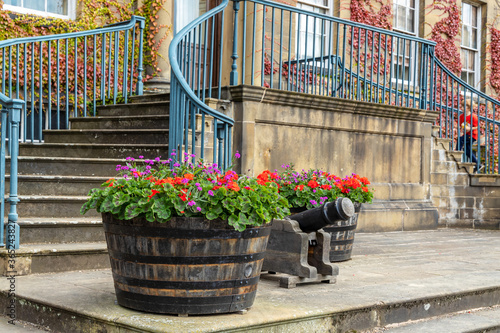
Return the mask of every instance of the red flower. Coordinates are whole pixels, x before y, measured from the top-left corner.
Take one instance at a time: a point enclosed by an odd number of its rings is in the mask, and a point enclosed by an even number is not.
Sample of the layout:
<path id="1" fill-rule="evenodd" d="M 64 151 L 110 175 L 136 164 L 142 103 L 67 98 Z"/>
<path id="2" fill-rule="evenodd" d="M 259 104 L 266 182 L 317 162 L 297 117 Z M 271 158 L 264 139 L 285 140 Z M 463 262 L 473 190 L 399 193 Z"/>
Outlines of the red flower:
<path id="1" fill-rule="evenodd" d="M 363 183 L 365 185 L 369 185 L 370 183 L 366 177 L 361 177 L 363 178 L 360 178 L 361 183 Z"/>
<path id="2" fill-rule="evenodd" d="M 321 189 L 329 190 L 333 187 L 331 185 L 325 184 L 326 185 L 321 185 Z"/>
<path id="3" fill-rule="evenodd" d="M 304 187 L 304 185 L 297 185 L 294 190 L 297 191 L 297 190 L 302 191 Z"/>
<path id="4" fill-rule="evenodd" d="M 185 175 L 184 173 L 184 178 L 189 180 L 193 180 L 194 176 L 193 174 L 187 173 Z"/>
<path id="5" fill-rule="evenodd" d="M 314 189 L 315 188 L 319 186 L 318 182 L 314 180 L 310 180 L 307 185 L 312 188 Z"/>
<path id="6" fill-rule="evenodd" d="M 152 194 L 147 197 L 150 199 L 156 194 L 161 192 L 158 191 L 153 189 L 152 192 Z"/>
<path id="7" fill-rule="evenodd" d="M 232 190 L 238 192 L 240 189 L 237 183 L 233 182 L 229 182 L 231 183 L 228 183 L 227 188 Z"/>

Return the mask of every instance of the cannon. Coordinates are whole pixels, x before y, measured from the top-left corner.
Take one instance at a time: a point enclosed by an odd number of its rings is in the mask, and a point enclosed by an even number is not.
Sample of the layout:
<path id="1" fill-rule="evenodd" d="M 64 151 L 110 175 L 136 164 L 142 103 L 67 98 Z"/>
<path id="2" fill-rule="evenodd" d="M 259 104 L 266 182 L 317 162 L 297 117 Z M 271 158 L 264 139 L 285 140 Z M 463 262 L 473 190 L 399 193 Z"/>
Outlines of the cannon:
<path id="1" fill-rule="evenodd" d="M 340 221 L 348 220 L 355 213 L 353 203 L 347 198 L 339 198 L 332 202 L 328 202 L 318 207 L 293 215 L 289 216 L 282 220 L 273 220 L 271 232 L 268 243 L 262 270 L 268 272 L 261 274 L 262 278 L 278 280 L 281 287 L 292 288 L 298 284 L 314 282 L 335 283 L 339 268 L 330 262 L 330 253 L 331 235 L 327 232 L 323 231 L 322 228 Z"/>
<path id="2" fill-rule="evenodd" d="M 351 200 L 347 198 L 338 198 L 332 202 L 326 202 L 321 206 L 287 217 L 298 222 L 301 230 L 305 232 L 311 232 L 316 231 L 324 227 L 335 223 L 338 221 L 343 221 L 347 220 L 353 216 L 355 212 L 354 210 L 354 206 Z"/>

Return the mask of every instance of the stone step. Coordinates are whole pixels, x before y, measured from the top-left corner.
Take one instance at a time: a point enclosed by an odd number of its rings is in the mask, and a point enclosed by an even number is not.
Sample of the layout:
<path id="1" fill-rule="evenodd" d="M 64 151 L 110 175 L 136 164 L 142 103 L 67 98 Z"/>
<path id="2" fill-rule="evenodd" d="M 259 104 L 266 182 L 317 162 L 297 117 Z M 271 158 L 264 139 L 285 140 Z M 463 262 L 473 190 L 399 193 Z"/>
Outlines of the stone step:
<path id="1" fill-rule="evenodd" d="M 157 115 L 165 115 L 169 113 L 170 101 L 163 99 L 154 100 L 145 96 L 140 96 L 143 98 L 139 99 L 134 98 L 133 103 L 127 104 L 122 104 L 102 106 L 98 106 L 97 110 L 97 114 L 102 117 L 103 116 L 134 116 Z"/>
<path id="2" fill-rule="evenodd" d="M 42 194 L 48 196 L 52 195 L 75 196 L 87 195 L 90 189 L 99 187 L 111 177 L 78 176 L 24 175 L 18 175 L 18 195 L 30 196 Z M 10 186 L 10 177 L 7 177 L 6 183 L 7 193 Z"/>
<path id="3" fill-rule="evenodd" d="M 75 118 L 71 118 L 71 129 L 169 129 L 169 115 L 144 115 L 142 116 L 116 116 Z"/>
<path id="4" fill-rule="evenodd" d="M 149 94 L 145 95 L 133 96 L 131 98 L 132 103 L 154 102 L 160 102 L 169 101 L 170 97 L 170 93 L 157 93 L 155 94 Z"/>
<path id="5" fill-rule="evenodd" d="M 116 175 L 116 165 L 125 165 L 125 159 L 97 158 L 80 158 L 41 156 L 20 156 L 18 160 L 18 174 L 23 175 L 48 175 L 67 176 L 82 176 L 111 177 Z M 10 169 L 10 158 L 6 159 L 6 167 L 7 173 Z"/>
<path id="6" fill-rule="evenodd" d="M 449 138 L 440 138 L 436 137 L 434 138 L 435 142 L 434 148 L 437 149 L 450 150 L 450 144 L 452 140 Z"/>
<path id="7" fill-rule="evenodd" d="M 108 268 L 110 266 L 106 242 L 91 242 L 85 243 L 50 244 L 22 244 L 20 248 L 15 251 L 16 258 L 15 267 L 17 276 L 32 274 L 50 273 L 80 270 Z M 6 265 L 8 258 L 8 251 L 5 249 L 0 249 L 0 268 L 2 276 L 7 272 Z"/>
<path id="8" fill-rule="evenodd" d="M 443 172 L 437 173 L 431 172 L 430 177 L 431 182 L 432 186 L 446 185 L 453 186 L 457 186 L 459 185 L 464 186 L 468 186 L 470 183 L 470 178 L 468 174 L 464 172 L 457 172 L 452 174 Z"/>
<path id="9" fill-rule="evenodd" d="M 63 157 L 86 158 L 114 158 L 118 159 L 125 158 L 129 156 L 138 156 L 142 155 L 150 158 L 154 158 L 160 156 L 168 156 L 169 149 L 167 144 L 130 144 L 126 143 L 114 144 L 91 144 L 69 143 L 21 143 L 19 149 L 20 156 L 42 156 L 51 157 L 56 156 Z"/>
<path id="10" fill-rule="evenodd" d="M 102 143 L 116 144 L 125 142 L 129 144 L 164 144 L 168 142 L 169 129 L 74 129 L 70 130 L 58 130 L 44 131 L 44 143 L 96 143 L 104 144 Z"/>
<path id="11" fill-rule="evenodd" d="M 489 307 L 469 310 L 419 321 L 405 323 L 398 325 L 384 327 L 383 333 L 417 333 L 440 332 L 452 333 L 475 332 L 500 332 L 500 306 Z"/>
<path id="12" fill-rule="evenodd" d="M 469 173 L 467 174 L 472 174 L 474 173 L 474 169 L 476 165 L 475 163 L 467 162 L 457 162 L 457 168 L 458 166 L 459 170 L 464 170 L 462 171 Z"/>
<path id="13" fill-rule="evenodd" d="M 458 163 L 454 161 L 439 161 L 433 160 L 432 162 L 432 166 L 431 171 L 434 173 L 448 173 L 446 174 L 460 172 L 465 173 L 465 169 L 460 169 Z"/>
<path id="14" fill-rule="evenodd" d="M 438 149 L 433 149 L 432 154 L 432 159 L 436 161 L 461 161 L 463 153 L 463 151 L 446 150 Z"/>
<path id="15" fill-rule="evenodd" d="M 82 217 L 74 217 L 72 218 L 25 218 L 18 221 L 20 228 L 20 241 L 23 246 L 29 244 L 60 243 L 105 242 L 104 231 L 102 225 L 102 219 L 99 217 L 92 218 Z"/>
<path id="16" fill-rule="evenodd" d="M 86 194 L 79 196 L 46 196 L 42 195 L 34 196 L 26 196 L 20 195 L 17 205 L 17 209 L 20 219 L 37 218 L 76 218 L 81 216 L 80 211 L 81 206 L 86 202 L 87 198 Z M 91 210 L 84 215 L 88 218 L 99 217 L 101 215 L 94 210 Z M 9 203 L 6 203 L 6 212 L 8 212 Z"/>
<path id="17" fill-rule="evenodd" d="M 30 323 L 23 321 L 15 320 L 13 324 L 9 323 L 10 320 L 13 320 L 9 317 L 1 314 L 0 319 L 0 332 L 19 333 L 35 333 L 50 332 L 49 329 L 44 328 L 40 325 L 34 325 Z"/>

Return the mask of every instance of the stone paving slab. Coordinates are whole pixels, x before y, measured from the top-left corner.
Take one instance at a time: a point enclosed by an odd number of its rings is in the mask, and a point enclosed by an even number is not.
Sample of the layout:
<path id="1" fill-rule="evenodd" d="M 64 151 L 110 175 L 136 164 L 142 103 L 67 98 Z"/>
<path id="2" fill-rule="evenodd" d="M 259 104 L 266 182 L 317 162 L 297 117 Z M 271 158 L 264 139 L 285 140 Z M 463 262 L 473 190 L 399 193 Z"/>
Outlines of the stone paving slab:
<path id="1" fill-rule="evenodd" d="M 411 320 L 421 319 L 458 311 L 500 304 L 500 231 L 481 231 L 461 229 L 442 229 L 429 231 L 378 233 L 356 235 L 352 260 L 338 264 L 340 271 L 336 284 L 320 284 L 300 285 L 293 289 L 280 288 L 275 281 L 261 280 L 254 306 L 245 314 L 232 314 L 184 317 L 148 314 L 127 309 L 116 305 L 111 272 L 104 270 L 44 274 L 18 277 L 16 281 L 16 294 L 22 301 L 18 308 L 20 318 L 23 310 L 32 317 L 36 317 L 36 312 L 51 314 L 57 318 L 83 318 L 79 324 L 82 332 L 98 326 L 104 328 L 109 332 L 331 332 L 339 332 L 351 329 L 364 329 Z M 0 282 L 0 290 L 7 289 L 7 281 L 3 278 Z"/>
<path id="2" fill-rule="evenodd" d="M 442 316 L 429 320 L 425 320 L 408 324 L 403 326 L 395 327 L 388 327 L 380 331 L 386 333 L 419 333 L 440 332 L 453 333 L 476 332 L 500 332 L 500 307 L 496 306 L 497 307 L 490 307 L 475 311 L 465 311 L 454 315 Z"/>

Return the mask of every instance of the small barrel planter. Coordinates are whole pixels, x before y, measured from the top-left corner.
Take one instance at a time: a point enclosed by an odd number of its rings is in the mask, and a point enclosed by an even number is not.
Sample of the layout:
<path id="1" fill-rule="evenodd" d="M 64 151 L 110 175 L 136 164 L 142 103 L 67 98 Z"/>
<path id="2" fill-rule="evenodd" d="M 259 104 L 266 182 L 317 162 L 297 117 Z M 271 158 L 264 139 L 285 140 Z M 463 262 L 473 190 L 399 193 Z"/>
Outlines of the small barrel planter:
<path id="1" fill-rule="evenodd" d="M 357 202 L 353 202 L 355 214 L 347 220 L 337 222 L 337 223 L 323 228 L 324 231 L 330 233 L 331 237 L 330 258 L 330 262 L 337 262 L 349 260 L 351 259 L 352 251 L 354 240 L 355 232 L 357 225 L 358 214 L 361 208 L 361 204 Z"/>
<path id="2" fill-rule="evenodd" d="M 224 221 L 219 219 L 210 221 L 203 218 L 175 217 L 167 223 L 149 222 L 141 217 L 125 221 L 115 219 L 110 213 L 103 213 L 103 221 L 118 304 L 125 307 L 141 311 L 166 314 L 192 315 L 237 312 L 251 307 L 255 299 L 260 273 L 271 228 L 269 224 L 258 227 L 250 227 L 241 233 L 235 230 Z"/>

